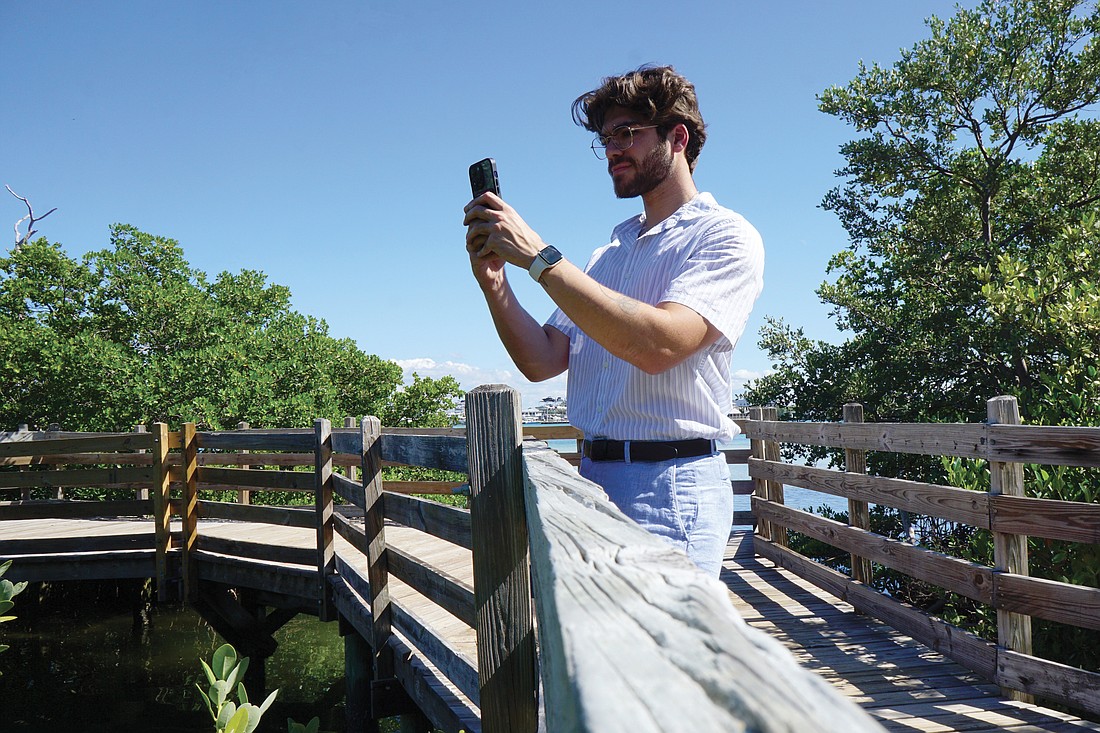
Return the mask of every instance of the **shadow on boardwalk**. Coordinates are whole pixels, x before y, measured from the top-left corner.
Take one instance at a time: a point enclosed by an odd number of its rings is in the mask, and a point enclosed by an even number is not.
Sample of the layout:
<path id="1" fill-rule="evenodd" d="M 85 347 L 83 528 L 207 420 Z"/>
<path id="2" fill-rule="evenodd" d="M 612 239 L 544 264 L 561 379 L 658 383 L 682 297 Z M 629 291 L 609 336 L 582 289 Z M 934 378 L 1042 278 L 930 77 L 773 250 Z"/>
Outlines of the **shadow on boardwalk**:
<path id="1" fill-rule="evenodd" d="M 752 536 L 748 530 L 736 530 L 730 539 L 721 579 L 729 588 L 734 604 L 748 624 L 769 634 L 789 648 L 801 665 L 826 679 L 891 731 L 1001 731 L 1024 732 L 1100 730 L 1100 725 L 1088 723 L 1068 714 L 1033 705 L 1002 699 L 999 688 L 936 652 L 875 619 L 856 613 L 850 605 L 753 553 Z"/>

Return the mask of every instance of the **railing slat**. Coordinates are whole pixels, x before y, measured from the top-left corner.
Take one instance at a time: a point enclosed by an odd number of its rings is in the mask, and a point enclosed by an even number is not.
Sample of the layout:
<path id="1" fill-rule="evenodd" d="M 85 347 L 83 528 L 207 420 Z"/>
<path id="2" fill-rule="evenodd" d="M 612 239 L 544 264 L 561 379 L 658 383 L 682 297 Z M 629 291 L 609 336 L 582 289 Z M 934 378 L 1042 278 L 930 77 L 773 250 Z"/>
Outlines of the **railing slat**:
<path id="1" fill-rule="evenodd" d="M 853 498 L 920 514 L 928 515 L 989 529 L 989 508 L 990 498 L 987 493 L 908 480 L 846 473 L 829 469 L 750 459 L 749 474 L 757 478 L 777 480 L 785 484 L 847 498 Z"/>
<path id="2" fill-rule="evenodd" d="M 382 458 L 386 461 L 402 465 L 423 466 L 466 473 L 467 469 L 466 441 L 463 437 L 437 435 L 386 434 L 382 442 Z"/>
<path id="3" fill-rule="evenodd" d="M 387 493 L 385 504 L 385 518 L 411 528 L 419 530 L 467 549 L 472 549 L 471 517 L 469 511 L 410 496 Z"/>

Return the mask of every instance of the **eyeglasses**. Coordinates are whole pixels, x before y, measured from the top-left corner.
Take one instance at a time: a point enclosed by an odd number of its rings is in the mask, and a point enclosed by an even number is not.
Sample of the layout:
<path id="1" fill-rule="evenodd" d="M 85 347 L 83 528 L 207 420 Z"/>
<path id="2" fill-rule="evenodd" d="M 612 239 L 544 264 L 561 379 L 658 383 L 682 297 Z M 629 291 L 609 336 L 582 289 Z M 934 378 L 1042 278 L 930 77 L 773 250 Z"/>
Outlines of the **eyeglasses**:
<path id="1" fill-rule="evenodd" d="M 633 127 L 624 125 L 613 129 L 609 135 L 599 135 L 591 142 L 591 148 L 596 157 L 601 160 L 606 159 L 606 149 L 609 145 L 619 150 L 629 149 L 634 144 L 634 135 L 636 131 L 656 128 L 659 125 L 637 126 Z"/>

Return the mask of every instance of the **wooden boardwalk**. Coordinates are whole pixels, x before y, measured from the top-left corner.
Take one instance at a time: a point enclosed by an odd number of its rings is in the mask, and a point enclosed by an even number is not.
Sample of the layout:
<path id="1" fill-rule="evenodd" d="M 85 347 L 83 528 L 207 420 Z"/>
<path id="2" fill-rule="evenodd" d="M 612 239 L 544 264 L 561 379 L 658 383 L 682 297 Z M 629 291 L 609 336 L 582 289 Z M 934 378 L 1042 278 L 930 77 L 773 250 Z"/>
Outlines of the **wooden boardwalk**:
<path id="1" fill-rule="evenodd" d="M 793 574 L 752 553 L 752 534 L 743 529 L 731 535 L 721 580 L 729 587 L 731 598 L 746 623 L 780 640 L 803 666 L 824 678 L 878 720 L 887 730 L 932 733 L 951 731 L 1010 731 L 1014 733 L 1036 733 L 1042 731 L 1100 731 L 1100 726 L 1059 711 L 1004 699 L 998 688 L 938 653 L 870 617 L 856 613 L 851 606 Z"/>
<path id="2" fill-rule="evenodd" d="M 746 623 L 780 640 L 803 666 L 826 679 L 890 730 L 935 733 L 941 731 L 1100 731 L 1100 726 L 1064 713 L 1002 698 L 999 689 L 946 658 L 872 618 L 855 613 L 849 605 L 752 553 L 752 534 L 744 529 L 732 533 L 721 579 L 729 587 L 731 600 Z M 7 521 L 0 523 L 0 545 L 18 546 L 18 540 L 90 536 L 98 534 L 149 534 L 147 520 L 52 520 Z M 472 587 L 472 566 L 469 550 L 401 526 L 386 526 L 388 543 L 426 560 Z M 476 642 L 472 628 L 393 578 L 390 591 L 398 602 L 415 614 L 465 657 L 476 660 Z M 315 541 L 313 530 L 223 521 L 202 521 L 202 535 L 237 541 L 309 549 Z M 469 730 L 476 730 L 476 708 L 453 685 L 439 676 L 432 685 L 448 699 L 454 715 L 471 723 Z M 348 552 L 346 558 L 363 566 L 362 555 Z M 79 562 L 80 554 L 69 556 L 68 562 Z M 338 540 L 337 551 L 342 555 L 343 540 Z"/>

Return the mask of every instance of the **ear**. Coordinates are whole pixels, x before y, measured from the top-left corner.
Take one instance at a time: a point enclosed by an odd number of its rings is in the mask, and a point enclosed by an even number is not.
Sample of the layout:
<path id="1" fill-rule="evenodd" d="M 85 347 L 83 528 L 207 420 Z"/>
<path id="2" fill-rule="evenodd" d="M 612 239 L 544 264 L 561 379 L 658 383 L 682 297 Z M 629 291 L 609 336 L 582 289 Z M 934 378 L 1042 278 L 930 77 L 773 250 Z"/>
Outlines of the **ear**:
<path id="1" fill-rule="evenodd" d="M 690 135 L 686 127 L 683 123 L 679 123 L 671 131 L 672 152 L 685 152 Z"/>

